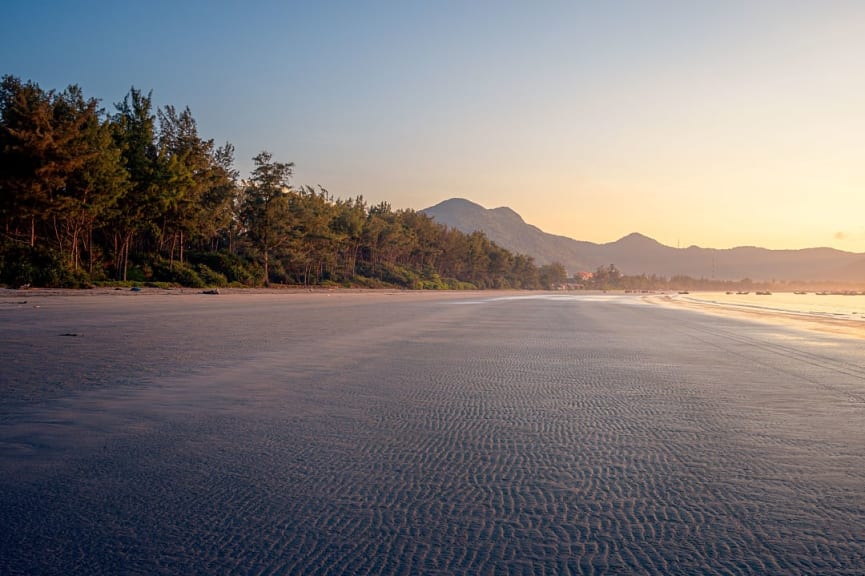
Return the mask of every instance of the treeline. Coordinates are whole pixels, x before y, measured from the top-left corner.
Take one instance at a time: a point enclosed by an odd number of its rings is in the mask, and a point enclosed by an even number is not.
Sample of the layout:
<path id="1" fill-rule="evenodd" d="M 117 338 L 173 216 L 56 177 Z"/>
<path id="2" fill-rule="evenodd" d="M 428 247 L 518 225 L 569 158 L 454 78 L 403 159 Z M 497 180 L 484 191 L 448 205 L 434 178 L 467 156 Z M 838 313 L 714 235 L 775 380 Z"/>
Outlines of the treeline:
<path id="1" fill-rule="evenodd" d="M 258 285 L 272 284 L 428 288 L 549 288 L 565 280 L 561 265 L 536 266 L 532 258 L 502 249 L 481 233 L 466 234 L 450 229 L 413 210 L 393 210 L 387 202 L 369 207 L 361 196 L 348 200 L 334 198 L 326 189 L 292 185 L 293 164 L 277 161 L 266 151 L 254 157 L 254 171 L 243 181 L 234 166 L 234 147 L 202 138 L 190 110 L 166 106 L 155 110 L 150 95 L 134 88 L 109 113 L 74 84 L 61 92 L 43 90 L 35 83 L 6 75 L 0 84 L 0 284 L 85 287 L 102 283 L 169 283 L 189 286 Z"/>
<path id="2" fill-rule="evenodd" d="M 769 290 L 790 291 L 807 289 L 812 290 L 834 289 L 840 287 L 838 282 L 759 281 L 748 278 L 737 280 L 727 280 L 703 278 L 696 278 L 685 275 L 662 276 L 654 274 L 628 275 L 622 273 L 614 264 L 599 267 L 587 278 L 569 280 L 568 284 L 573 287 L 597 290 L 688 290 L 711 291 L 752 291 Z M 851 286 L 840 285 L 847 289 Z"/>

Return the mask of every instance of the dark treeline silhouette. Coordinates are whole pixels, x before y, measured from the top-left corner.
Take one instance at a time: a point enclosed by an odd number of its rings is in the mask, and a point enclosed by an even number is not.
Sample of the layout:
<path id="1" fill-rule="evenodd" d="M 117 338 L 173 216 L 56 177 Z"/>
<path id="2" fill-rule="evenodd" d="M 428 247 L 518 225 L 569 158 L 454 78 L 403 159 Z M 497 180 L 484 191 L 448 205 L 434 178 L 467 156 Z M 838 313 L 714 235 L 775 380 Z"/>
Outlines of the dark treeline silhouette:
<path id="1" fill-rule="evenodd" d="M 0 283 L 13 286 L 88 286 L 101 283 L 163 282 L 188 286 L 265 285 L 274 283 L 295 285 L 398 286 L 413 288 L 549 288 L 565 280 L 561 265 L 536 266 L 531 257 L 512 253 L 494 244 L 482 233 L 465 234 L 446 227 L 413 210 L 393 210 L 387 202 L 369 207 L 361 197 L 346 200 L 333 197 L 326 189 L 291 185 L 293 164 L 276 161 L 267 151 L 255 157 L 252 175 L 243 181 L 234 167 L 234 147 L 202 138 L 190 110 L 167 106 L 154 110 L 151 95 L 134 88 L 109 113 L 74 84 L 61 92 L 44 90 L 35 83 L 6 75 L 0 84 Z"/>
<path id="2" fill-rule="evenodd" d="M 839 291 L 846 293 L 860 290 L 857 284 L 826 281 L 822 282 L 788 281 L 777 280 L 767 281 L 758 281 L 747 278 L 736 280 L 725 280 L 709 278 L 696 278 L 684 275 L 662 276 L 654 274 L 624 275 L 614 264 L 599 267 L 587 277 L 570 279 L 564 286 L 574 289 L 641 291 L 649 290 L 656 291 L 678 291 L 685 290 L 708 291 L 728 291 L 744 292 L 773 290 L 782 291 L 799 291 L 803 290 L 820 291 Z"/>

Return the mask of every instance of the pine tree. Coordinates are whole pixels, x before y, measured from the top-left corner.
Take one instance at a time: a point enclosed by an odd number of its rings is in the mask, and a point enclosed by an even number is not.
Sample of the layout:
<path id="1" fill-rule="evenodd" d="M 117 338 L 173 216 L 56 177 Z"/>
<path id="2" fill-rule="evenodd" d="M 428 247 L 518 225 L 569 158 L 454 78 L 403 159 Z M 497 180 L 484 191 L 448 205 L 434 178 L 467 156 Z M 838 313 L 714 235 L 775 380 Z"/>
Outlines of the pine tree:
<path id="1" fill-rule="evenodd" d="M 264 274 L 263 279 L 264 286 L 270 283 L 270 258 L 274 250 L 280 248 L 290 239 L 292 227 L 289 198 L 291 190 L 289 181 L 293 173 L 293 163 L 282 163 L 273 161 L 271 153 L 264 151 L 253 158 L 255 166 L 250 179 L 244 188 L 242 216 L 247 235 L 261 255 Z"/>

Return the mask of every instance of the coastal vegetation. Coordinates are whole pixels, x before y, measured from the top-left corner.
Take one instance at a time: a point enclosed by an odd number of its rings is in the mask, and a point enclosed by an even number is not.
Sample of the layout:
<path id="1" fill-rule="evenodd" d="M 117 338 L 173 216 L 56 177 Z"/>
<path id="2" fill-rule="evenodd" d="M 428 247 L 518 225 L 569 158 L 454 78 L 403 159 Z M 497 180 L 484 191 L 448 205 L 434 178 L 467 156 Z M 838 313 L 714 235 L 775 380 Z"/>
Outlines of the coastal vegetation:
<path id="1" fill-rule="evenodd" d="M 772 291 L 787 292 L 808 291 L 820 293 L 845 294 L 858 294 L 862 291 L 861 283 L 849 283 L 834 281 L 756 280 L 749 278 L 730 280 L 680 275 L 666 276 L 655 274 L 626 275 L 613 264 L 598 267 L 594 272 L 579 274 L 561 286 L 572 289 L 605 290 L 632 292 L 651 291 L 699 291 L 753 293 Z"/>
<path id="2" fill-rule="evenodd" d="M 243 180 L 234 165 L 234 147 L 201 137 L 190 108 L 154 107 L 151 95 L 133 87 L 109 112 L 74 84 L 62 91 L 44 90 L 37 83 L 6 75 L 0 84 L 0 284 L 82 287 L 104 284 L 164 283 L 196 287 L 233 285 L 254 286 L 278 284 L 312 286 L 406 287 L 415 289 L 550 288 L 566 280 L 562 265 L 536 265 L 532 257 L 507 251 L 479 232 L 468 234 L 451 229 L 414 210 L 392 208 L 386 201 L 371 206 L 360 196 L 348 199 L 337 198 L 324 188 L 292 184 L 293 164 L 276 160 L 266 151 L 256 155 L 251 175 Z"/>
<path id="3" fill-rule="evenodd" d="M 234 147 L 202 137 L 190 108 L 155 107 L 151 95 L 133 87 L 110 111 L 76 85 L 57 92 L 7 74 L 0 81 L 0 286 L 86 287 L 100 285 L 139 285 L 208 287 L 281 285 L 300 286 L 396 287 L 415 289 L 545 289 L 564 287 L 603 290 L 837 290 L 837 283 L 798 283 L 718 280 L 685 276 L 627 275 L 611 264 L 580 274 L 556 262 L 540 265 L 531 256 L 506 250 L 480 232 L 466 233 L 440 223 L 420 211 L 393 208 L 386 202 L 370 205 L 360 195 L 343 200 L 321 186 L 293 185 L 294 166 L 263 151 L 253 158 L 253 171 L 243 179 L 235 167 Z"/>

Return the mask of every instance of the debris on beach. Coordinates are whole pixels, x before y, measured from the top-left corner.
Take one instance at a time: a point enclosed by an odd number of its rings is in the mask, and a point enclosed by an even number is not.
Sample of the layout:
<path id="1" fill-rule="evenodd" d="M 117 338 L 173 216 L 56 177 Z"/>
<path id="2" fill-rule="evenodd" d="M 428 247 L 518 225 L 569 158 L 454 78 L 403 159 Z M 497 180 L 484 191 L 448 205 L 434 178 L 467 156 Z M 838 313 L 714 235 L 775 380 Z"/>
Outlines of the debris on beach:
<path id="1" fill-rule="evenodd" d="M 220 294 L 218 288 L 214 288 L 214 289 L 202 291 L 201 294 L 217 295 Z"/>

